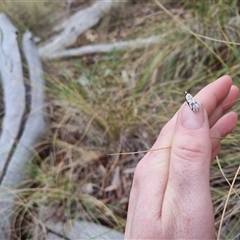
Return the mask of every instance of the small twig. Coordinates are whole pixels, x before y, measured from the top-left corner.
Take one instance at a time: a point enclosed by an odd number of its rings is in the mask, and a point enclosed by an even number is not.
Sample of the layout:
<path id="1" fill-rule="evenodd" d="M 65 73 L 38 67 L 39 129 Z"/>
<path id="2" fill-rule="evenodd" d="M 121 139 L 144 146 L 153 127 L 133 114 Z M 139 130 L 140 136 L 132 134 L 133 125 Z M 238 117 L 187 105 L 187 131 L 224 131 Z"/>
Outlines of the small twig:
<path id="1" fill-rule="evenodd" d="M 110 156 L 125 155 L 130 155 L 134 154 L 143 153 L 152 152 L 161 150 L 171 148 L 170 146 L 168 147 L 166 147 L 154 149 L 150 149 L 138 151 L 130 152 L 120 152 L 112 153 L 106 154 Z M 221 140 L 225 138 L 217 137 L 211 137 L 211 139 L 216 139 Z"/>
<path id="2" fill-rule="evenodd" d="M 162 147 L 164 148 L 152 149 L 145 150 L 133 152 L 131 152 L 116 153 L 106 154 L 110 156 L 123 155 L 128 155 L 142 153 L 152 152 L 161 150 L 165 149 L 169 149 L 172 147 Z"/>

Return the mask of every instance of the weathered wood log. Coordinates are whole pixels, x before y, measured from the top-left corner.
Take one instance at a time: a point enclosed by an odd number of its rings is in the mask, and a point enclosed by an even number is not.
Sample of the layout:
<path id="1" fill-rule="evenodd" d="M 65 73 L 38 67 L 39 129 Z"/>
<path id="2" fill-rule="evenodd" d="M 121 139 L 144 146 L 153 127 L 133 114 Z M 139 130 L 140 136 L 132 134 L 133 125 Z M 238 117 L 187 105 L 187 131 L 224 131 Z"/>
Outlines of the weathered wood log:
<path id="1" fill-rule="evenodd" d="M 18 31 L 4 14 L 0 14 L 0 69 L 2 81 L 4 101 L 4 115 L 2 125 L 2 130 L 0 138 L 0 183 L 4 175 L 3 170 L 7 167 L 7 163 L 9 159 L 9 155 L 11 151 L 19 132 L 20 127 L 22 119 L 25 109 L 25 89 L 23 79 L 22 66 L 20 54 L 17 42 L 17 35 Z"/>
<path id="2" fill-rule="evenodd" d="M 17 138 L 25 109 L 25 89 L 23 79 L 22 66 L 20 54 L 17 42 L 17 35 L 18 31 L 4 14 L 0 14 L 0 69 L 3 89 L 4 103 L 4 115 L 2 125 L 2 130 L 0 138 L 0 185 L 4 177 L 5 172 L 7 168 L 13 146 Z M 14 195 L 7 191 L 9 190 L 1 185 L 0 188 L 0 239 L 4 239 L 6 240 L 10 239 L 10 219 L 12 215 L 12 211 Z"/>
<path id="3" fill-rule="evenodd" d="M 23 51 L 28 65 L 31 84 L 31 103 L 30 112 L 24 127 L 24 130 L 18 143 L 11 159 L 7 170 L 2 182 L 2 185 L 16 189 L 21 182 L 27 177 L 26 171 L 29 165 L 30 161 L 34 156 L 34 145 L 39 142 L 46 132 L 46 128 L 47 124 L 45 117 L 45 100 L 44 85 L 45 85 L 43 77 L 42 66 L 34 40 L 30 32 L 26 32 L 23 36 Z"/>
<path id="4" fill-rule="evenodd" d="M 103 240 L 110 240 L 114 239 L 123 240 L 125 236 L 121 233 L 117 231 L 101 225 L 90 222 L 84 221 L 76 221 L 72 222 L 62 223 L 50 222 L 46 225 L 50 225 L 50 227 L 48 227 L 49 232 L 47 236 L 46 237 L 47 240 L 58 239 L 62 239 L 62 240 L 66 239 L 71 240 L 79 239 L 84 240 L 90 239 Z"/>
<path id="5" fill-rule="evenodd" d="M 100 53 L 105 53 L 113 51 L 125 50 L 130 49 L 134 49 L 148 47 L 149 45 L 156 44 L 161 38 L 160 34 L 155 36 L 151 36 L 147 38 L 138 39 L 134 40 L 124 41 L 112 43 L 100 44 L 83 46 L 83 47 L 65 50 L 60 51 L 44 56 L 47 59 L 51 59 L 66 58 L 80 56 L 89 54 Z"/>
<path id="6" fill-rule="evenodd" d="M 99 0 L 95 3 L 89 7 L 79 11 L 73 15 L 54 29 L 58 31 L 62 30 L 63 31 L 48 42 L 39 48 L 39 53 L 42 58 L 46 58 L 51 55 L 63 49 L 72 45 L 83 32 L 97 24 L 104 15 L 109 12 L 111 8 L 118 5 L 120 2 L 112 0 L 106 1 Z"/>
<path id="7" fill-rule="evenodd" d="M 34 152 L 33 147 L 41 138 L 45 132 L 46 128 L 46 122 L 44 114 L 44 82 L 41 62 L 39 58 L 37 49 L 32 36 L 30 32 L 26 32 L 23 37 L 23 49 L 29 68 L 31 87 L 31 105 L 30 112 L 25 124 L 23 132 L 15 148 L 3 175 L 0 188 L 0 239 L 16 239 L 11 229 L 11 225 L 15 218 L 14 213 L 14 207 L 18 196 L 13 193 L 27 177 L 27 170 L 30 162 L 34 156 Z M 8 97 L 4 96 L 6 104 L 9 102 Z M 13 79 L 18 80 L 17 76 L 12 76 Z M 24 96 L 24 100 L 23 104 L 25 109 L 25 93 Z M 15 95 L 11 95 L 11 98 L 15 99 Z M 13 92 L 17 95 L 17 89 Z M 15 104 L 18 104 L 16 96 Z M 19 85 L 11 86 L 13 88 Z"/>
<path id="8" fill-rule="evenodd" d="M 44 239 L 48 240 L 55 239 L 73 240 L 78 239 L 92 239 L 101 240 L 124 239 L 124 234 L 116 230 L 91 222 L 85 221 L 76 221 L 78 220 L 73 221 L 69 220 L 70 221 L 63 222 L 55 217 L 52 217 L 47 219 L 42 219 L 38 222 L 42 222 L 35 228 L 33 235 L 32 240 Z M 43 208 L 40 211 L 41 216 L 45 214 L 48 216 L 52 209 L 47 208 Z M 49 211 L 46 214 L 45 211 Z"/>

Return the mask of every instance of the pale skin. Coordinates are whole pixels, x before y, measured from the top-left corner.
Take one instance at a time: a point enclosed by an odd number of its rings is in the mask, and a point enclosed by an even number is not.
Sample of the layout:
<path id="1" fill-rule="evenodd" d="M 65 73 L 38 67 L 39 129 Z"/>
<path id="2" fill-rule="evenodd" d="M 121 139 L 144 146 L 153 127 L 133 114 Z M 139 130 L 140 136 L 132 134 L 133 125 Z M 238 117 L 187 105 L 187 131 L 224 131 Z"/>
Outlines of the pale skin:
<path id="1" fill-rule="evenodd" d="M 213 207 L 211 199 L 209 180 L 210 178 L 210 165 L 212 161 L 220 151 L 220 140 L 227 135 L 235 128 L 237 121 L 237 116 L 235 112 L 229 112 L 237 100 L 239 93 L 239 89 L 232 84 L 232 79 L 228 76 L 224 76 L 203 88 L 195 97 L 198 102 L 202 104 L 198 112 L 193 112 L 186 103 L 182 105 L 178 111 L 168 123 L 162 129 L 152 149 L 162 149 L 158 151 L 149 151 L 138 164 L 135 173 L 130 197 L 125 238 L 126 239 L 215 239 L 214 220 Z"/>

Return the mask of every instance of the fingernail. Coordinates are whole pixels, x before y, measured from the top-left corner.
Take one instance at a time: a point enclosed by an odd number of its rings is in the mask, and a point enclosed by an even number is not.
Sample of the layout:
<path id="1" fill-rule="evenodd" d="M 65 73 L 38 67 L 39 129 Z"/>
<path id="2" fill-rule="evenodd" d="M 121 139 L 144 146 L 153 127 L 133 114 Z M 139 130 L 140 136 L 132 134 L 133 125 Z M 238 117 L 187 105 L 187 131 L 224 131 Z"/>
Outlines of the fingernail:
<path id="1" fill-rule="evenodd" d="M 200 107 L 197 112 L 193 112 L 187 104 L 188 103 L 184 103 L 182 107 L 182 110 L 180 114 L 181 114 L 180 119 L 182 126 L 187 129 L 197 129 L 201 128 L 204 124 L 205 122 L 205 115 L 203 106 L 200 106 Z"/>

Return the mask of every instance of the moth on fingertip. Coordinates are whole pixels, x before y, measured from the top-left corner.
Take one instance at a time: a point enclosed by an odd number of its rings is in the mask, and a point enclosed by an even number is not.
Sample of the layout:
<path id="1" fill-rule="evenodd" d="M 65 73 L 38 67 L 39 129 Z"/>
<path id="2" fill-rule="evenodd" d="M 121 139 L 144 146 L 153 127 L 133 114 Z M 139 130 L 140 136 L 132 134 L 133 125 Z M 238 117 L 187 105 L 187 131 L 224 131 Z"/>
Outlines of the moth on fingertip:
<path id="1" fill-rule="evenodd" d="M 184 92 L 185 96 L 185 99 L 188 104 L 190 108 L 193 112 L 197 112 L 200 107 L 200 105 L 194 98 L 191 94 L 186 91 Z"/>

